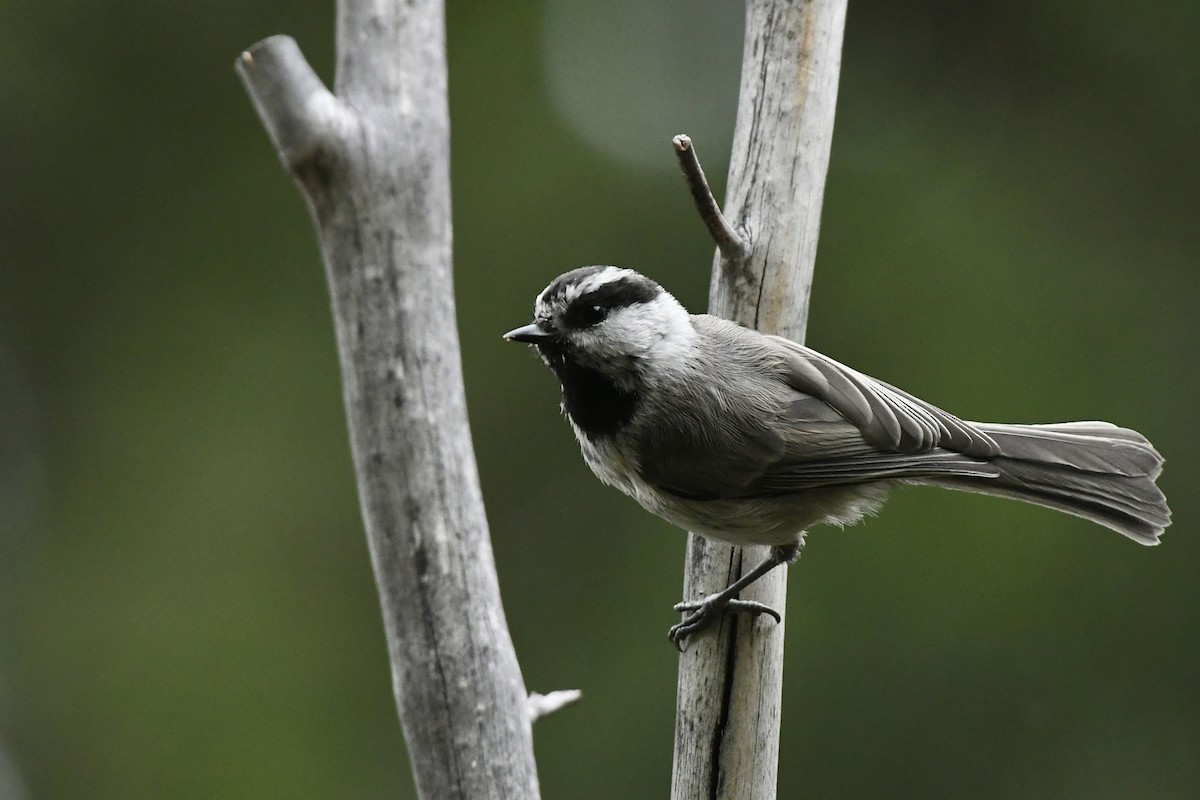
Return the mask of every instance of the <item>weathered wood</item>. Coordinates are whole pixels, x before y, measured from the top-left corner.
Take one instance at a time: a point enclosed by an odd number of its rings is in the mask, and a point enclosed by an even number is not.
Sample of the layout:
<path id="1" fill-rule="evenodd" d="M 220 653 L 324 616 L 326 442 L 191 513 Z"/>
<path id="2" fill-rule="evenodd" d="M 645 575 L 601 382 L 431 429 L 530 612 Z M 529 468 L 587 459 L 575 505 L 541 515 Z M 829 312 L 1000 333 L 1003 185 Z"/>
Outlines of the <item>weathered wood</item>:
<path id="1" fill-rule="evenodd" d="M 317 229 L 331 296 L 351 442 L 361 504 L 383 614 L 395 694 L 417 788 L 421 798 L 535 798 L 539 795 L 530 734 L 533 716 L 551 709 L 546 701 L 528 701 L 502 608 L 466 413 L 452 283 L 448 116 L 442 0 L 399 2 L 344 0 L 339 3 L 336 96 L 321 84 L 290 37 L 273 37 L 253 46 L 235 64 L 283 162 L 301 187 Z"/>
<path id="2" fill-rule="evenodd" d="M 764 331 L 803 341 L 831 143 L 846 6 L 845 0 L 748 0 L 740 95 L 724 214 L 748 245 L 743 254 L 720 248 L 714 259 L 709 312 Z M 695 638 L 680 659 L 672 800 L 724 798 L 731 800 L 771 800 L 776 794 L 784 626 L 767 617 L 732 616 Z M 685 567 L 684 598 L 695 599 L 723 588 L 766 556 L 766 548 L 736 548 L 711 543 L 690 534 Z M 775 569 L 742 595 L 782 610 L 786 599 L 786 569 Z"/>

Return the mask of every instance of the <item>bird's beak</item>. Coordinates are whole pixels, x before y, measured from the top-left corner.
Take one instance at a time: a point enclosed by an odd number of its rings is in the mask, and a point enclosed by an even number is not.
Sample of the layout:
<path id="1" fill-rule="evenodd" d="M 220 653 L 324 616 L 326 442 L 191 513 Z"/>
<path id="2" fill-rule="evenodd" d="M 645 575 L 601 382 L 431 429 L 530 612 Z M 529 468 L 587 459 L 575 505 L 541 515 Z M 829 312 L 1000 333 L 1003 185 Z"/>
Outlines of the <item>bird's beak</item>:
<path id="1" fill-rule="evenodd" d="M 503 335 L 505 340 L 534 344 L 544 343 L 558 338 L 556 332 L 543 327 L 537 322 L 511 330 Z"/>

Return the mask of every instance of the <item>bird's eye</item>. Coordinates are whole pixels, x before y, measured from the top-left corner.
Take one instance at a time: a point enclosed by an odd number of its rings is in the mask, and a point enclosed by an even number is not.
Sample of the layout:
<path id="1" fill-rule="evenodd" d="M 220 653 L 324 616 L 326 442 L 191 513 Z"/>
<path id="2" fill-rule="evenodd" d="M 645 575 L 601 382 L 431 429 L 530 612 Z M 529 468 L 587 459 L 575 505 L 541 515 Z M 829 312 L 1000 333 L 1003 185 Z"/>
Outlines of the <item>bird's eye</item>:
<path id="1" fill-rule="evenodd" d="M 605 319 L 606 311 L 601 305 L 592 305 L 581 310 L 580 317 L 584 324 L 589 326 L 597 324 Z"/>

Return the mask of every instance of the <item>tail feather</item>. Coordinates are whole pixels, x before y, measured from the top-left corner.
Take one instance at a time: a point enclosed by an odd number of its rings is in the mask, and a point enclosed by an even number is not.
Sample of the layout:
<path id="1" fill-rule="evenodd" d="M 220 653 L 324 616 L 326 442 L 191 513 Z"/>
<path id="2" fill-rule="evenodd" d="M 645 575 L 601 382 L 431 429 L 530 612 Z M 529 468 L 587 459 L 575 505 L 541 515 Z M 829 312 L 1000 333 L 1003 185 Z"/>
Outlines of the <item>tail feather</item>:
<path id="1" fill-rule="evenodd" d="M 1058 465 L 1084 471 L 1154 479 L 1161 473 L 1163 458 L 1141 433 L 1103 422 L 1078 422 L 1041 425 L 1019 425 L 985 424 L 979 425 L 1000 445 L 1002 457 L 1049 465 Z"/>
<path id="2" fill-rule="evenodd" d="M 996 478 L 948 477 L 928 481 L 945 487 L 1019 499 L 1094 521 L 1145 545 L 1155 545 L 1172 518 L 1164 495 L 1154 482 L 1161 472 L 1163 459 L 1145 437 L 1134 431 L 1098 421 L 1044 425 L 979 424 L 998 444 L 1002 453 L 989 461 L 1000 473 Z"/>
<path id="3" fill-rule="evenodd" d="M 1003 477 L 1027 486 L 1039 486 L 1102 503 L 1106 502 L 1129 514 L 1143 519 L 1148 522 L 1162 522 L 1162 516 L 1157 510 L 1162 494 L 1155 485 L 1147 480 L 1132 479 L 1125 476 L 1105 476 L 1100 473 L 1074 471 L 1069 468 L 1050 466 L 1003 458 L 993 462 Z"/>

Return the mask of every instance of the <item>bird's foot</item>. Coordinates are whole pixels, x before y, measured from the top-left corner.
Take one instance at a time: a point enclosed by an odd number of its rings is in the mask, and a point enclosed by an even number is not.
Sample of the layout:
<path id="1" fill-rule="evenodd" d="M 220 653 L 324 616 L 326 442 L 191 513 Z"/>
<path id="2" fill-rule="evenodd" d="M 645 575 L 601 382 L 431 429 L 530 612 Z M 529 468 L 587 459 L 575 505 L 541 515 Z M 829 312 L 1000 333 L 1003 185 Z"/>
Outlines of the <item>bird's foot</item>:
<path id="1" fill-rule="evenodd" d="M 718 592 L 699 601 L 687 601 L 676 604 L 673 609 L 678 612 L 691 612 L 679 623 L 671 627 L 668 632 L 668 637 L 680 652 L 684 650 L 683 643 L 688 637 L 716 622 L 722 615 L 730 613 L 748 613 L 756 616 L 764 614 L 772 616 L 778 624 L 781 620 L 781 616 L 776 610 L 765 604 L 756 601 L 736 599 L 729 599 Z"/>

